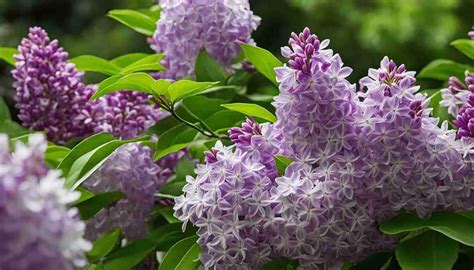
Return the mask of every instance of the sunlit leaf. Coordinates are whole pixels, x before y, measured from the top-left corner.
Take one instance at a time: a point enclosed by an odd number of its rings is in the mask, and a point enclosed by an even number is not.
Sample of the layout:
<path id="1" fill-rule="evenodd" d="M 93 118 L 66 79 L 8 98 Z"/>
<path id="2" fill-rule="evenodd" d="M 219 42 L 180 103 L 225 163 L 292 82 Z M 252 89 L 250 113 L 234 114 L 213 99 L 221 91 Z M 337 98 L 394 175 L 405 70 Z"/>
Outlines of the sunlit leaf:
<path id="1" fill-rule="evenodd" d="M 102 236 L 93 243 L 93 245 L 92 250 L 91 250 L 87 253 L 87 257 L 91 262 L 95 262 L 109 254 L 118 244 L 120 239 L 121 233 L 120 229 L 113 229 Z"/>
<path id="2" fill-rule="evenodd" d="M 120 192 L 106 192 L 104 193 L 99 193 L 81 202 L 73 205 L 79 209 L 80 216 L 82 220 L 87 220 L 91 218 L 101 210 L 106 207 L 116 202 L 121 199 L 126 195 Z"/>
<path id="3" fill-rule="evenodd" d="M 201 82 L 210 81 L 224 81 L 227 76 L 225 71 L 221 65 L 204 50 L 201 50 L 197 58 L 195 65 L 195 70 L 196 80 Z"/>
<path id="4" fill-rule="evenodd" d="M 75 64 L 77 69 L 85 71 L 89 71 L 102 73 L 108 75 L 115 75 L 120 73 L 120 67 L 102 58 L 90 55 L 84 55 L 69 60 Z"/>
<path id="5" fill-rule="evenodd" d="M 278 85 L 276 78 L 275 68 L 283 66 L 282 62 L 267 50 L 251 45 L 242 43 L 240 45 L 245 55 L 245 58 L 255 66 L 257 70 L 276 85 Z"/>
<path id="6" fill-rule="evenodd" d="M 452 42 L 451 43 L 452 47 L 453 46 L 469 58 L 474 60 L 474 41 L 469 39 L 459 39 Z"/>
<path id="7" fill-rule="evenodd" d="M 197 269 L 200 265 L 199 257 L 200 249 L 199 245 L 196 243 L 197 239 L 197 236 L 191 236 L 180 241 L 175 244 L 166 254 L 163 261 L 160 265 L 159 270 L 166 270 L 170 269 L 181 270 L 193 270 Z"/>
<path id="8" fill-rule="evenodd" d="M 419 78 L 427 78 L 441 80 L 446 81 L 452 76 L 458 77 L 459 79 L 464 80 L 464 74 L 466 70 L 474 71 L 474 67 L 467 65 L 454 62 L 454 61 L 442 59 L 431 61 L 428 65 L 422 69 L 418 75 Z"/>
<path id="9" fill-rule="evenodd" d="M 147 15 L 134 10 L 124 9 L 113 10 L 109 11 L 108 16 L 118 21 L 128 27 L 138 32 L 147 36 L 152 36 L 155 29 L 156 28 L 155 19 L 154 19 Z"/>
<path id="10" fill-rule="evenodd" d="M 18 53 L 18 50 L 15 48 L 0 47 L 0 59 L 5 61 L 10 64 L 14 66 L 16 62 L 14 58 L 14 55 Z"/>
<path id="11" fill-rule="evenodd" d="M 258 105 L 249 103 L 232 103 L 230 104 L 223 104 L 222 106 L 230 110 L 239 112 L 249 116 L 257 117 L 268 121 L 272 122 L 276 121 L 276 117 L 270 112 L 266 109 Z"/>

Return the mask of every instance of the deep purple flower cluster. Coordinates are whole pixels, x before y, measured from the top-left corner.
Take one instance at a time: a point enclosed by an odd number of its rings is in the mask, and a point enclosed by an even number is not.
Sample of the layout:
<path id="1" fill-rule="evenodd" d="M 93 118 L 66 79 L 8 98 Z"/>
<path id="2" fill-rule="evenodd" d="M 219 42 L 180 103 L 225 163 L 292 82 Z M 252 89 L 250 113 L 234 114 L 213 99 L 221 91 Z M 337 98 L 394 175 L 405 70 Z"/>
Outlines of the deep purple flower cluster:
<path id="1" fill-rule="evenodd" d="M 81 139 L 97 132 L 109 132 L 118 137 L 127 138 L 135 137 L 141 132 L 153 125 L 162 115 L 157 106 L 151 106 L 146 94 L 125 91 L 113 93 L 95 101 L 89 102 L 90 98 L 96 90 L 96 86 L 83 84 L 83 72 L 78 72 L 73 64 L 68 62 L 68 54 L 58 44 L 57 40 L 51 41 L 46 32 L 38 27 L 32 27 L 28 37 L 23 39 L 16 56 L 16 68 L 12 73 L 15 80 L 14 85 L 17 89 L 16 100 L 20 111 L 19 118 L 26 127 L 36 131 L 46 131 L 49 140 L 63 145 L 73 138 Z"/>
<path id="2" fill-rule="evenodd" d="M 84 253 L 91 249 L 91 244 L 83 239 L 85 224 L 79 220 L 78 211 L 74 208 L 68 209 L 67 205 L 78 199 L 79 193 L 66 190 L 63 186 L 64 180 L 60 178 L 60 171 L 48 170 L 44 162 L 44 152 L 47 146 L 45 138 L 41 135 L 30 135 L 29 140 L 29 146 L 17 141 L 14 151 L 10 153 L 8 137 L 0 133 L 0 268 L 4 270 L 24 270 L 37 269 L 60 270 L 73 270 L 86 264 Z"/>
<path id="3" fill-rule="evenodd" d="M 458 129 L 458 131 L 457 136 L 460 138 L 464 137 L 469 138 L 474 138 L 474 94 L 471 94 L 468 99 L 466 104 L 462 107 L 457 117 L 454 122 L 454 123 Z"/>
<path id="4" fill-rule="evenodd" d="M 64 144 L 74 137 L 82 137 L 88 134 L 91 126 L 81 121 L 81 112 L 93 92 L 90 86 L 86 86 L 83 82 L 83 73 L 77 71 L 74 65 L 67 62 L 68 54 L 58 44 L 57 40 L 50 41 L 46 32 L 38 27 L 32 27 L 27 38 L 22 39 L 19 49 L 19 53 L 15 56 L 16 68 L 12 73 L 15 80 L 14 86 L 17 90 L 16 99 L 19 112 L 18 116 L 24 126 L 36 131 L 46 131 L 49 140 L 60 144 Z"/>
<path id="5" fill-rule="evenodd" d="M 454 117 L 458 116 L 460 108 L 467 102 L 468 98 L 474 91 L 474 73 L 467 72 L 465 77 L 465 81 L 461 82 L 458 78 L 453 76 L 449 78 L 449 84 L 447 88 L 441 90 L 442 98 L 440 105 L 448 108 L 448 112 Z"/>
<path id="6" fill-rule="evenodd" d="M 179 79 L 194 75 L 194 67 L 199 50 L 204 49 L 221 64 L 229 68 L 232 60 L 237 57 L 240 51 L 239 42 L 252 44 L 251 33 L 259 26 L 260 18 L 254 15 L 250 9 L 248 0 L 206 0 L 202 1 L 190 0 L 160 0 L 161 14 L 156 30 L 151 41 L 152 48 L 159 53 L 164 53 L 166 57 L 161 62 L 168 71 L 158 74 L 160 78 Z"/>
<path id="7" fill-rule="evenodd" d="M 340 57 L 327 48 L 329 41 L 321 41 L 306 28 L 300 35 L 292 34 L 288 47 L 282 48 L 282 54 L 289 59 L 288 65 L 275 69 L 281 92 L 273 102 L 278 120 L 272 125 L 266 124 L 261 128 L 249 119 L 241 129 L 233 129 L 229 132 L 236 149 L 219 146 L 206 154 L 207 164 L 197 166 L 195 178 L 190 177 L 184 190 L 185 194 L 177 199 L 175 209 L 177 217 L 185 222 L 189 221 L 199 228 L 199 243 L 203 248 L 201 259 L 206 267 L 217 269 L 232 269 L 236 265 L 242 265 L 242 269 L 256 269 L 263 263 L 272 258 L 298 259 L 302 269 L 325 269 L 338 266 L 347 261 L 357 262 L 377 251 L 392 248 L 397 239 L 382 234 L 378 228 L 380 224 L 403 209 L 423 217 L 429 216 L 433 211 L 446 210 L 472 209 L 474 204 L 472 169 L 463 155 L 471 150 L 473 145 L 465 140 L 457 140 L 455 131 L 448 130 L 446 122 L 439 128 L 437 119 L 431 117 L 426 95 L 418 93 L 419 87 L 415 85 L 414 74 L 386 57 L 379 68 L 369 70 L 369 75 L 360 81 L 361 91 L 357 93 L 354 86 L 345 79 L 352 73 L 350 68 L 344 67 Z M 280 178 L 275 175 L 273 155 L 284 155 L 294 161 Z M 255 193 L 254 179 L 267 179 L 261 186 L 265 192 Z M 253 208 L 255 199 L 263 207 L 258 212 Z M 256 174 L 254 167 L 260 168 Z M 250 196 L 247 187 L 251 187 Z"/>

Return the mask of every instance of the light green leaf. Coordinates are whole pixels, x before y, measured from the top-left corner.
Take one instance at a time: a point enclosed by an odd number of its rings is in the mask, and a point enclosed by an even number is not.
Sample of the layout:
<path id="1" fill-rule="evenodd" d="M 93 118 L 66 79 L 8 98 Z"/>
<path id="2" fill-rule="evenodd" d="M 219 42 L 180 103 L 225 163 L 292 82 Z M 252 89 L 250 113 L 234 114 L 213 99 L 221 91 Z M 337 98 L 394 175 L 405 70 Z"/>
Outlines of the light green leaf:
<path id="1" fill-rule="evenodd" d="M 164 57 L 162 54 L 152 54 L 134 62 L 127 66 L 123 68 L 121 72 L 124 74 L 127 74 L 142 71 L 161 71 L 165 70 L 163 66 L 160 64 L 160 60 Z"/>
<path id="2" fill-rule="evenodd" d="M 284 65 L 281 61 L 268 51 L 264 49 L 251 45 L 242 43 L 240 45 L 245 55 L 245 58 L 255 66 L 257 70 L 276 85 L 279 83 L 276 80 L 276 74 L 274 69 L 278 67 L 282 67 Z"/>
<path id="3" fill-rule="evenodd" d="M 10 113 L 7 105 L 3 98 L 0 97 L 0 122 L 7 121 L 11 120 L 11 115 Z"/>
<path id="4" fill-rule="evenodd" d="M 69 148 L 55 145 L 49 145 L 45 152 L 45 160 L 46 164 L 50 166 L 52 168 L 56 168 L 69 153 L 71 151 Z"/>
<path id="5" fill-rule="evenodd" d="M 474 71 L 474 67 L 467 65 L 454 62 L 454 61 L 442 59 L 438 59 L 431 62 L 425 67 L 422 69 L 418 75 L 419 78 L 427 78 L 440 80 L 447 81 L 451 76 L 455 76 L 460 79 L 464 81 L 464 74 L 466 70 Z"/>
<path id="6" fill-rule="evenodd" d="M 99 211 L 125 197 L 123 193 L 119 192 L 106 192 L 104 193 L 95 194 L 94 196 L 74 205 L 79 211 L 80 216 L 82 220 L 87 220 L 95 216 Z"/>
<path id="7" fill-rule="evenodd" d="M 152 36 L 155 30 L 156 26 L 155 20 L 149 16 L 134 10 L 124 9 L 113 10 L 109 11 L 108 16 L 118 21 L 128 27 L 131 28 L 139 33 L 143 34 L 147 36 Z"/>
<path id="8" fill-rule="evenodd" d="M 1 59 L 14 66 L 16 62 L 14 58 L 14 55 L 18 53 L 18 50 L 15 48 L 0 47 L 0 59 Z"/>
<path id="9" fill-rule="evenodd" d="M 224 81 L 227 76 L 226 72 L 221 65 L 204 50 L 201 50 L 197 57 L 195 65 L 195 71 L 196 81 L 204 82 L 207 81 Z"/>
<path id="10" fill-rule="evenodd" d="M 9 137 L 13 138 L 24 135 L 30 133 L 30 131 L 22 126 L 16 122 L 8 120 L 4 120 L 6 121 L 0 121 L 0 133 L 3 133 L 8 135 Z"/>
<path id="11" fill-rule="evenodd" d="M 146 57 L 151 55 L 152 54 L 142 53 L 132 53 L 124 55 L 115 58 L 110 61 L 113 64 L 121 68 L 123 68 L 132 64 Z"/>
<path id="12" fill-rule="evenodd" d="M 156 243 L 148 239 L 139 239 L 129 243 L 129 244 L 107 256 L 104 263 L 104 270 L 129 270 L 133 267 L 137 265 L 141 262 L 152 252 L 156 245 Z"/>
<path id="13" fill-rule="evenodd" d="M 163 261 L 160 265 L 159 270 L 172 270 L 170 269 L 179 270 L 193 270 L 198 269 L 200 264 L 199 260 L 200 246 L 196 243 L 197 239 L 197 236 L 191 236 L 180 241 L 175 244 L 166 254 Z"/>
<path id="14" fill-rule="evenodd" d="M 90 55 L 85 55 L 70 59 L 70 62 L 75 64 L 77 69 L 84 71 L 89 71 L 102 73 L 108 75 L 115 75 L 120 73 L 120 67 L 102 58 Z"/>
<path id="15" fill-rule="evenodd" d="M 439 232 L 457 241 L 469 246 L 474 246 L 474 220 L 471 219 L 459 214 L 451 212 L 437 212 L 432 214 L 430 218 L 426 219 L 421 219 L 411 214 L 405 213 L 400 214 L 381 225 L 380 229 L 385 233 L 390 234 L 395 234 L 428 228 Z"/>
<path id="16" fill-rule="evenodd" d="M 159 96 L 163 95 L 167 97 L 168 99 L 170 96 L 168 90 L 171 85 L 171 82 L 168 80 L 162 79 L 160 79 L 156 81 L 152 84 L 153 95 Z"/>
<path id="17" fill-rule="evenodd" d="M 152 86 L 155 81 L 151 76 L 146 73 L 133 73 L 122 77 L 118 76 L 111 77 L 105 80 L 100 84 L 98 89 L 91 98 L 92 100 L 97 99 L 108 94 L 113 92 L 126 90 L 131 91 L 136 91 L 149 94 L 153 94 Z"/>
<path id="18" fill-rule="evenodd" d="M 230 110 L 239 112 L 249 116 L 257 117 L 271 122 L 275 122 L 276 121 L 276 117 L 270 112 L 266 109 L 258 105 L 249 103 L 232 103 L 230 104 L 223 104 L 222 106 Z"/>
<path id="19" fill-rule="evenodd" d="M 473 59 L 474 61 L 474 41 L 469 39 L 459 39 L 452 42 L 451 41 L 451 45 L 455 47 L 457 49 L 462 53 L 471 59 Z"/>
<path id="20" fill-rule="evenodd" d="M 94 195 L 95 194 L 86 189 L 82 187 L 79 187 L 75 190 L 78 192 L 80 192 L 80 198 L 73 204 L 78 204 L 88 199 L 93 197 Z"/>
<path id="21" fill-rule="evenodd" d="M 286 157 L 278 155 L 275 156 L 274 157 L 275 163 L 280 176 L 284 175 L 287 167 L 294 161 Z"/>
<path id="22" fill-rule="evenodd" d="M 451 270 L 458 256 L 458 243 L 440 233 L 433 231 L 427 231 L 422 234 L 399 244 L 396 249 L 396 254 L 397 260 L 403 270 L 418 270 L 422 269 L 437 270 Z"/>
<path id="23" fill-rule="evenodd" d="M 117 228 L 110 231 L 105 234 L 100 238 L 96 240 L 93 244 L 92 250 L 87 253 L 87 258 L 88 258 L 90 262 L 96 262 L 110 253 L 118 244 L 120 239 L 121 233 L 120 229 Z"/>
<path id="24" fill-rule="evenodd" d="M 175 102 L 183 99 L 189 97 L 203 93 L 207 90 L 212 86 L 216 84 L 215 82 L 198 82 L 186 80 L 181 80 L 172 84 L 168 89 L 171 101 Z"/>

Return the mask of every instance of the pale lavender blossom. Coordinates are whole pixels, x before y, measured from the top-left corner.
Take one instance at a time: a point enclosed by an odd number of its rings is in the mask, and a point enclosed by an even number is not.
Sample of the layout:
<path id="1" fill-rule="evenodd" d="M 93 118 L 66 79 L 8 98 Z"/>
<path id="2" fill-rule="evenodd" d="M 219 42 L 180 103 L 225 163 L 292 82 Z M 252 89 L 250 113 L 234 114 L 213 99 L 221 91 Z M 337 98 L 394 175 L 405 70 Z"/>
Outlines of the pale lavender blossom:
<path id="1" fill-rule="evenodd" d="M 229 69 L 232 62 L 240 53 L 239 42 L 254 44 L 250 34 L 259 26 L 260 18 L 254 15 L 250 9 L 248 0 L 206 0 L 202 1 L 188 0 L 160 0 L 161 14 L 157 24 L 157 28 L 151 40 L 151 47 L 159 53 L 164 53 L 165 57 L 161 62 L 168 71 L 157 74 L 161 78 L 178 79 L 194 76 L 194 67 L 198 53 L 201 49 L 205 50 L 221 64 Z"/>
<path id="2" fill-rule="evenodd" d="M 83 239 L 85 224 L 79 220 L 77 208 L 68 208 L 68 204 L 72 203 L 78 199 L 79 193 L 64 189 L 64 179 L 60 178 L 60 172 L 55 170 L 48 170 L 44 161 L 44 153 L 48 144 L 43 135 L 29 135 L 29 143 L 26 145 L 20 142 L 16 142 L 13 152 L 10 153 L 8 137 L 0 133 L 0 269 L 5 270 L 72 270 L 76 267 L 82 267 L 86 265 L 85 252 L 91 249 L 91 244 Z"/>

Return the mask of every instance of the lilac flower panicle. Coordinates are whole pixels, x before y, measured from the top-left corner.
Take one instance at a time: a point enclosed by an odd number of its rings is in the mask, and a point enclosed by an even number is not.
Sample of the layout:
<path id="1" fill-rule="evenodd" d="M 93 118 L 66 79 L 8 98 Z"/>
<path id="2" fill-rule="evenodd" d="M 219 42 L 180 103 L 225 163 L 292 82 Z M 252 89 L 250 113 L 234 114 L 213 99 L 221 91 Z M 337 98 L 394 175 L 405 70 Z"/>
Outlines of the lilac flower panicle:
<path id="1" fill-rule="evenodd" d="M 206 164 L 197 165 L 195 178 L 188 177 L 183 195 L 176 199 L 175 214 L 180 220 L 198 227 L 199 241 L 203 251 L 200 259 L 207 269 L 234 269 L 236 264 L 242 269 L 255 269 L 268 260 L 281 258 L 298 259 L 301 269 L 327 269 L 341 266 L 345 261 L 357 262 L 377 252 L 392 249 L 398 240 L 379 231 L 379 225 L 403 209 L 424 218 L 436 211 L 473 210 L 474 201 L 470 191 L 474 188 L 474 179 L 468 159 L 474 145 L 463 138 L 457 139 L 456 132 L 447 128 L 447 122 L 438 127 L 438 119 L 431 117 L 426 94 L 418 93 L 419 86 L 415 85 L 415 74 L 387 57 L 383 58 L 379 68 L 369 70 L 369 75 L 360 81 L 361 91 L 356 92 L 354 85 L 347 81 L 352 69 L 344 67 L 340 57 L 327 48 L 329 41 L 321 41 L 306 28 L 301 34 L 292 34 L 288 47 L 282 48 L 282 54 L 290 60 L 286 65 L 276 69 L 280 92 L 273 104 L 276 109 L 277 121 L 273 124 L 258 125 L 250 118 L 239 128 L 230 129 L 229 134 L 235 146 L 225 147 L 219 144 L 211 151 L 206 153 Z M 281 177 L 275 173 L 273 158 L 277 153 L 293 160 Z M 467 107 L 463 113 L 471 113 Z M 463 124 L 471 128 L 463 118 Z"/>
<path id="2" fill-rule="evenodd" d="M 453 76 L 449 78 L 449 84 L 448 88 L 441 90 L 442 96 L 442 100 L 439 104 L 448 108 L 448 112 L 455 117 L 459 114 L 459 111 L 463 105 L 467 102 L 469 95 L 474 92 L 474 74 L 472 73 L 466 72 L 465 79 L 463 83 L 457 78 Z"/>
<path id="3" fill-rule="evenodd" d="M 6 135 L 0 134 L 0 216 L 0 240 L 0 268 L 6 270 L 27 270 L 31 269 L 48 270 L 72 270 L 76 267 L 83 267 L 86 263 L 84 253 L 91 249 L 91 244 L 83 239 L 85 224 L 79 220 L 78 210 L 74 208 L 68 209 L 67 205 L 78 199 L 79 193 L 66 190 L 63 185 L 64 180 L 60 178 L 60 172 L 55 170 L 48 170 L 44 162 L 44 152 L 48 144 L 43 136 L 38 134 L 29 136 L 29 144 L 25 145 L 20 142 L 16 143 L 13 153 L 9 152 L 9 143 Z"/>
<path id="4" fill-rule="evenodd" d="M 465 137 L 470 138 L 474 138 L 474 94 L 471 94 L 468 99 L 466 104 L 461 108 L 457 117 L 454 122 L 455 125 L 458 129 L 457 136 L 460 138 Z"/>
<path id="5" fill-rule="evenodd" d="M 162 78 L 177 79 L 193 76 L 195 61 L 200 50 L 204 49 L 221 64 L 229 68 L 233 59 L 240 53 L 239 42 L 254 44 L 250 34 L 259 26 L 260 18 L 254 15 L 250 9 L 248 0 L 206 0 L 202 1 L 186 0 L 160 0 L 161 16 L 157 24 L 157 28 L 151 40 L 151 47 L 159 53 L 163 53 L 166 57 L 161 61 L 167 71 L 157 75 Z"/>
<path id="6" fill-rule="evenodd" d="M 31 27 L 28 36 L 23 39 L 18 49 L 19 53 L 15 55 L 16 69 L 11 72 L 15 80 L 14 86 L 17 90 L 16 99 L 20 119 L 24 126 L 36 131 L 46 131 L 49 140 L 59 144 L 64 144 L 72 138 L 85 136 L 90 128 L 87 124 L 82 121 L 80 112 L 87 102 L 94 90 L 82 83 L 83 73 L 76 70 L 74 64 L 67 62 L 68 54 L 58 44 L 57 40 L 51 41 L 45 31 L 38 27 Z"/>

